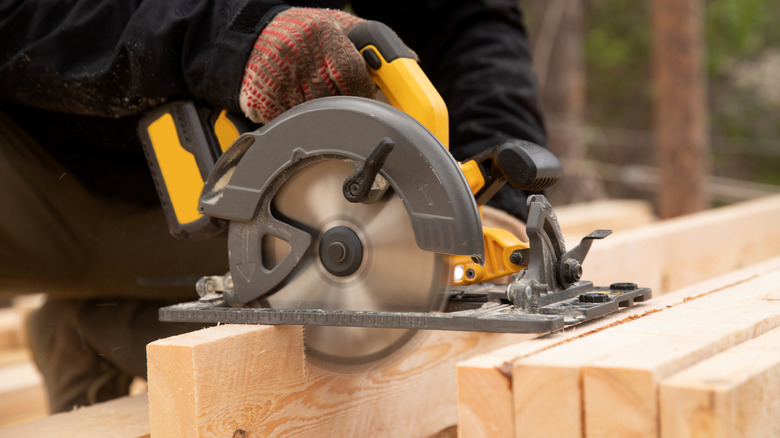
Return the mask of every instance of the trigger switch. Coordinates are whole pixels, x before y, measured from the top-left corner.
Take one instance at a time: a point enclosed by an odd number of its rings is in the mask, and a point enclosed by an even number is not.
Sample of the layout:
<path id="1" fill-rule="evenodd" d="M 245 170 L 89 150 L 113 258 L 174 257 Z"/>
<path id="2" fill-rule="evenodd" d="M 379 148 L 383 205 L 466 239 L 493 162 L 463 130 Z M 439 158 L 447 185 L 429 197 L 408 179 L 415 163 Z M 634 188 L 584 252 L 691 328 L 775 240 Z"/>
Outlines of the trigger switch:
<path id="1" fill-rule="evenodd" d="M 381 59 L 373 48 L 369 48 L 364 50 L 363 50 L 362 54 L 365 60 L 369 67 L 375 70 L 379 69 L 382 63 Z"/>

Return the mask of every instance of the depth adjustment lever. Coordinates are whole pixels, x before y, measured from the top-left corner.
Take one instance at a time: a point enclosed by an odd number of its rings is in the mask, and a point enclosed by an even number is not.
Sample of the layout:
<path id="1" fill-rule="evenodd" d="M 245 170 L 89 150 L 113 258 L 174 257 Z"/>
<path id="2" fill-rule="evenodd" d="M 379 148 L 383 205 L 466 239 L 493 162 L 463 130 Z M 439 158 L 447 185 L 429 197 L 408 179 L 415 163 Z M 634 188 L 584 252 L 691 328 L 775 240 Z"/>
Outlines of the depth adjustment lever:
<path id="1" fill-rule="evenodd" d="M 378 174 L 385 162 L 389 154 L 395 146 L 394 141 L 388 137 L 383 137 L 375 148 L 366 160 L 363 166 L 344 181 L 343 188 L 344 197 L 350 202 L 355 203 L 364 202 L 368 200 L 371 189 Z"/>

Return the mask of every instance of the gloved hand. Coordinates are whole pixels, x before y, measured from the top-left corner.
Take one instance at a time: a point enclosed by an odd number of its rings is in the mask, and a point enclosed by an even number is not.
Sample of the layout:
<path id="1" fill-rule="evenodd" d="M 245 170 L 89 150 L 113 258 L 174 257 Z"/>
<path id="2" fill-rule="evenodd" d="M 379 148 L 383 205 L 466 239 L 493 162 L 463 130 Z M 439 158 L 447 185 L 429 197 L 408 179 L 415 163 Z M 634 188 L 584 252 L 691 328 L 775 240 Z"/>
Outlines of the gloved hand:
<path id="1" fill-rule="evenodd" d="M 316 98 L 337 95 L 349 95 L 367 97 L 375 97 L 377 89 L 370 77 L 362 57 L 347 37 L 347 33 L 364 20 L 339 10 L 308 8 L 291 8 L 277 15 L 260 34 L 246 64 L 240 94 L 240 107 L 247 117 L 258 123 L 267 123 L 286 110 L 296 105 Z"/>

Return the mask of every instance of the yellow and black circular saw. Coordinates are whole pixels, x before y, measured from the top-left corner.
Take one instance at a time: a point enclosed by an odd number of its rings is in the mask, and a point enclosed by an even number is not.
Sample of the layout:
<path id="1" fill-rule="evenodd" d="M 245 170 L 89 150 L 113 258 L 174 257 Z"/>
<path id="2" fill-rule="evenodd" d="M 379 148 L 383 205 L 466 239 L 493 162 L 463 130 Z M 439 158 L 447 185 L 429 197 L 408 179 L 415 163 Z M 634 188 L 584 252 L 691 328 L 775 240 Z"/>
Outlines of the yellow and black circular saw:
<path id="1" fill-rule="evenodd" d="M 419 329 L 468 330 L 506 332 L 545 332 L 590 319 L 649 298 L 650 291 L 627 282 L 599 288 L 581 279 L 581 265 L 593 240 L 606 237 L 609 231 L 597 230 L 567 252 L 552 208 L 541 194 L 529 197 L 528 244 L 505 230 L 483 227 L 479 208 L 506 183 L 525 190 L 541 190 L 555 183 L 562 173 L 560 163 L 547 149 L 522 141 L 506 141 L 460 164 L 447 151 L 448 130 L 446 106 L 407 48 L 389 28 L 377 22 L 365 22 L 349 34 L 364 58 L 371 75 L 391 104 L 368 99 L 342 96 L 318 99 L 295 107 L 260 128 L 240 126 L 244 122 L 223 112 L 209 112 L 191 102 L 174 102 L 146 116 L 139 130 L 172 233 L 189 238 L 207 237 L 227 230 L 230 273 L 203 277 L 196 287 L 202 299 L 161 309 L 161 319 L 171 321 L 306 325 L 307 352 L 333 362 L 369 362 L 397 350 Z M 508 285 L 493 284 L 490 280 L 512 276 Z"/>

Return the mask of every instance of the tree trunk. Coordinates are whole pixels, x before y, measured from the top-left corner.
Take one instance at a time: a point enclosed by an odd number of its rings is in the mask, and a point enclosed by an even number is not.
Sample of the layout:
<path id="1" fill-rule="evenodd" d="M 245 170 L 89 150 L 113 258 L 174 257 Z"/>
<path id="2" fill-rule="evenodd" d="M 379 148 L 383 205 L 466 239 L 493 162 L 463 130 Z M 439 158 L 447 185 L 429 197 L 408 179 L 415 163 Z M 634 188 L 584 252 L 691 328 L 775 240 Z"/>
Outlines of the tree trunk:
<path id="1" fill-rule="evenodd" d="M 655 0 L 653 7 L 652 52 L 655 93 L 654 114 L 656 158 L 660 177 L 657 198 L 658 215 L 663 219 L 706 209 L 710 203 L 707 187 L 710 162 L 707 130 L 706 87 L 706 75 L 704 63 L 705 47 L 703 31 L 703 0 Z"/>

